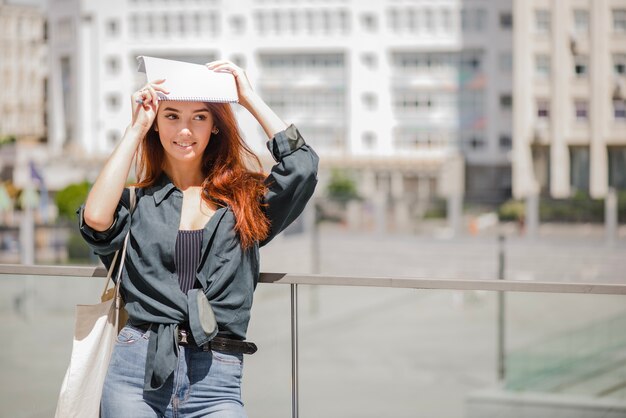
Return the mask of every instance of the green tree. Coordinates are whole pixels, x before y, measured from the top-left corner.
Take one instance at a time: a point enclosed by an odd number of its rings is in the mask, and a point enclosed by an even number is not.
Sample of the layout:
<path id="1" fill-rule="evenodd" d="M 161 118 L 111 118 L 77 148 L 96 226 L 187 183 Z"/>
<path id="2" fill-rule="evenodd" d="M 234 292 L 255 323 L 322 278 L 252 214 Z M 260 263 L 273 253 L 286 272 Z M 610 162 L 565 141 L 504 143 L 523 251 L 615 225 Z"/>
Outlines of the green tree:
<path id="1" fill-rule="evenodd" d="M 352 199 L 359 199 L 356 183 L 351 176 L 350 173 L 345 170 L 333 169 L 331 173 L 331 178 L 327 187 L 327 193 L 329 198 L 331 199 L 345 202 Z"/>
<path id="2" fill-rule="evenodd" d="M 83 182 L 72 184 L 57 192 L 55 198 L 55 202 L 58 208 L 60 216 L 69 219 L 75 219 L 75 212 L 86 199 L 91 185 L 86 181 Z"/>

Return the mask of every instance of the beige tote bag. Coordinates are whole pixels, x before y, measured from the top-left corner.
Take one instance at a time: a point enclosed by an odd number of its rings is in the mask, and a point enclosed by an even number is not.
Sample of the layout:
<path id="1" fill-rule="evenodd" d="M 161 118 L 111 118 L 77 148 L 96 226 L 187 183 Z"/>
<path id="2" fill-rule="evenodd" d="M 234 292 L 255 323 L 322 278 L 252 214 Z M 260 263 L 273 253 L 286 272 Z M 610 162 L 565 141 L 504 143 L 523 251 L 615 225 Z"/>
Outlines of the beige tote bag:
<path id="1" fill-rule="evenodd" d="M 122 250 L 117 251 L 108 271 L 104 290 L 101 298 L 102 302 L 94 305 L 77 305 L 74 337 L 70 362 L 63 381 L 56 409 L 55 418 L 99 418 L 100 404 L 103 386 L 111 356 L 120 326 L 120 314 L 123 310 L 120 293 L 121 275 L 124 265 L 127 244 L 129 237 L 127 233 Z M 121 257 L 120 264 L 117 274 L 116 284 L 112 289 L 108 289 L 112 273 L 118 257 Z M 131 213 L 134 208 L 135 195 L 133 186 L 131 190 Z"/>

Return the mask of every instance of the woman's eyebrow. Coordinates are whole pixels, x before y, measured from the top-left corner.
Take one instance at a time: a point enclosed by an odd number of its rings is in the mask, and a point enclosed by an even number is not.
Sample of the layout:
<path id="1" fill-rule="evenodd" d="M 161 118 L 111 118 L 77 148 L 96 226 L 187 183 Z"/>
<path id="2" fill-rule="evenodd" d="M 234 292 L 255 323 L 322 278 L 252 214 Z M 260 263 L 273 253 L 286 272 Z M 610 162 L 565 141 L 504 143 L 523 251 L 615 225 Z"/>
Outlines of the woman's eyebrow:
<path id="1" fill-rule="evenodd" d="M 167 107 L 162 110 L 166 111 L 170 111 L 178 113 L 181 113 L 181 111 L 177 109 L 171 107 Z M 196 110 L 195 110 L 191 113 L 205 112 L 209 112 L 209 110 L 205 108 L 201 108 Z"/>

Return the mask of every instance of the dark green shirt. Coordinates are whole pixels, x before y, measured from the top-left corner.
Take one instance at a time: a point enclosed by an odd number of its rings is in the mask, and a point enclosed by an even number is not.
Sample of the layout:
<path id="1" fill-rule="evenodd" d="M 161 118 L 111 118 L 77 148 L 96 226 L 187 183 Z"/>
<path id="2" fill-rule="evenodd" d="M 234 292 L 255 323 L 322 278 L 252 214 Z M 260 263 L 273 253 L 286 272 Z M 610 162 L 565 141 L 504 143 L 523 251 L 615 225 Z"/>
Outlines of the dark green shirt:
<path id="1" fill-rule="evenodd" d="M 131 222 L 129 189 L 125 189 L 116 210 L 114 223 L 107 231 L 97 232 L 85 224 L 83 215 L 84 205 L 78 210 L 81 235 L 108 268 L 115 252 L 122 247 L 126 233 L 130 231 L 121 290 L 132 323 L 152 324 L 146 369 L 146 390 L 156 389 L 162 386 L 175 367 L 177 352 L 175 333 L 177 324 L 187 322 L 197 343 L 203 344 L 215 336 L 206 334 L 201 325 L 202 315 L 198 300 L 199 292 L 203 292 L 213 309 L 220 333 L 238 339 L 245 340 L 255 288 L 259 277 L 259 247 L 267 243 L 299 216 L 315 189 L 319 158 L 312 148 L 306 144 L 296 127 L 292 125 L 279 133 L 266 144 L 276 162 L 265 182 L 268 188 L 264 210 L 271 224 L 269 237 L 244 252 L 235 229 L 235 216 L 229 205 L 218 208 L 204 228 L 201 254 L 196 277 L 203 288 L 190 290 L 186 295 L 180 289 L 175 264 L 175 244 L 180 222 L 183 194 L 163 172 L 155 186 L 137 190 L 137 199 Z"/>

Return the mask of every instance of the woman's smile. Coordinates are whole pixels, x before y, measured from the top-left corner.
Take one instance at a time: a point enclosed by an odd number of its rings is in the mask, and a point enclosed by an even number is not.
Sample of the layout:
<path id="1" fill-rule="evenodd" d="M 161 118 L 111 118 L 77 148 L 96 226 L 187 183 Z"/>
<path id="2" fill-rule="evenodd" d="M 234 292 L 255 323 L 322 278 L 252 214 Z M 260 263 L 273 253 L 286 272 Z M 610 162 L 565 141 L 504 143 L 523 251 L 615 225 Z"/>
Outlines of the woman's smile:
<path id="1" fill-rule="evenodd" d="M 178 148 L 186 150 L 191 149 L 193 146 L 197 144 L 197 142 L 188 140 L 181 140 L 177 141 L 174 141 L 174 143 Z"/>

